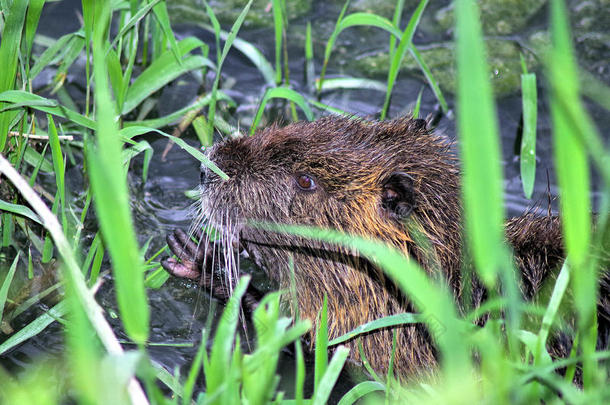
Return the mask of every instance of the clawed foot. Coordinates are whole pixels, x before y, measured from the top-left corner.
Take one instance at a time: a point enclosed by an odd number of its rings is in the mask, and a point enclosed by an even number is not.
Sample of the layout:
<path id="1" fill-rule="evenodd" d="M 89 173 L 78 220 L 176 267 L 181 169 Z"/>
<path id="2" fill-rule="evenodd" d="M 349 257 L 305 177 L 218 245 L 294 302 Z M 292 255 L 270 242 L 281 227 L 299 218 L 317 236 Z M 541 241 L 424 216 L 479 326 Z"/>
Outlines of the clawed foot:
<path id="1" fill-rule="evenodd" d="M 203 273 L 207 275 L 212 269 L 212 259 L 210 256 L 213 249 L 206 240 L 206 242 L 195 243 L 182 229 L 177 229 L 172 233 L 167 235 L 166 240 L 169 247 L 173 254 L 177 256 L 177 259 L 172 257 L 162 260 L 161 264 L 164 269 L 174 276 L 200 281 L 200 285 L 204 284 L 204 280 L 201 280 L 202 268 L 205 264 L 207 267 Z M 198 235 L 198 239 L 201 240 L 201 235 Z"/>
<path id="2" fill-rule="evenodd" d="M 227 281 L 217 274 L 214 261 L 219 262 L 222 254 L 216 254 L 214 259 L 214 246 L 200 234 L 196 235 L 199 242 L 194 242 L 182 229 L 176 229 L 173 233 L 167 234 L 166 241 L 171 251 L 177 258 L 171 257 L 162 260 L 161 264 L 164 269 L 174 276 L 198 281 L 200 286 L 206 289 L 216 298 L 224 302 L 228 301 L 232 290 L 234 286 L 229 286 Z M 249 286 L 242 300 L 246 310 L 253 311 L 262 297 L 261 293 Z M 218 265 L 222 268 L 222 263 L 215 263 Z"/>

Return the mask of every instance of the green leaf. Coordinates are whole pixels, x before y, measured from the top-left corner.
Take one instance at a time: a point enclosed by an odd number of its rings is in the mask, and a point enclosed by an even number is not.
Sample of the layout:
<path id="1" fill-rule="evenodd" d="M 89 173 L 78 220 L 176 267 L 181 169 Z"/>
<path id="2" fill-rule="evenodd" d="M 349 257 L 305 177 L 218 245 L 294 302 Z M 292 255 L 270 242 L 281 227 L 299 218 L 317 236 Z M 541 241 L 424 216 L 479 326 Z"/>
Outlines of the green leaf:
<path id="1" fill-rule="evenodd" d="M 412 48 L 412 39 L 415 31 L 419 23 L 422 14 L 429 0 L 421 0 L 410 19 L 408 24 L 404 31 L 400 37 L 400 42 L 396 51 L 392 54 L 390 68 L 388 72 L 387 87 L 386 95 L 380 119 L 384 120 L 388 112 L 390 103 L 391 95 L 402 61 L 408 49 Z"/>
<path id="2" fill-rule="evenodd" d="M 214 64 L 210 60 L 199 55 L 191 55 L 186 57 L 179 63 L 171 52 L 164 52 L 146 69 L 137 77 L 128 89 L 121 114 L 126 114 L 138 106 L 141 102 L 173 80 L 185 73 L 201 68 L 203 66 L 214 68 Z M 178 49 L 180 59 L 194 49 L 204 44 L 199 40 L 193 37 L 189 37 L 179 42 Z"/>
<path id="3" fill-rule="evenodd" d="M 32 220 L 37 223 L 42 224 L 40 218 L 29 208 L 25 206 L 16 204 L 9 203 L 2 200 L 0 200 L 0 210 L 4 211 L 9 212 L 26 217 Z"/>
<path id="4" fill-rule="evenodd" d="M 2 40 L 0 43 L 0 61 L 2 61 L 2 69 L 0 69 L 0 93 L 14 88 L 17 71 L 18 60 L 23 28 L 27 8 L 30 1 L 23 0 L 21 1 L 13 1 L 9 9 L 4 9 L 4 16 L 5 20 L 2 32 Z M 15 114 L 7 111 L 0 114 L 0 152 L 4 151 L 10 124 Z M 3 103 L 0 103 L 0 109 L 3 108 Z"/>
<path id="5" fill-rule="evenodd" d="M 589 117 L 580 101 L 579 90 L 578 72 L 570 37 L 570 31 L 566 8 L 563 1 L 553 0 L 551 4 L 551 29 L 552 46 L 549 56 L 548 65 L 551 94 L 551 115 L 553 127 L 554 162 L 556 168 L 560 194 L 560 208 L 564 242 L 571 269 L 572 283 L 574 290 L 574 303 L 578 313 L 578 325 L 581 349 L 583 356 L 583 385 L 586 393 L 591 389 L 598 374 L 598 363 L 591 358 L 596 348 L 597 337 L 596 330 L 596 302 L 591 298 L 596 296 L 598 291 L 597 272 L 588 260 L 591 244 L 591 210 L 589 165 L 587 153 L 583 139 L 590 139 L 595 136 L 588 128 L 573 124 L 573 119 L 582 120 L 588 127 Z"/>
<path id="6" fill-rule="evenodd" d="M 387 87 L 384 83 L 379 81 L 370 79 L 363 78 L 345 77 L 340 78 L 336 78 L 326 79 L 321 87 L 322 92 L 326 91 L 330 91 L 338 89 L 344 90 L 349 89 L 360 89 L 373 90 L 382 92 L 386 91 Z"/>
<path id="7" fill-rule="evenodd" d="M 317 324 L 315 339 L 315 363 L 314 386 L 314 392 L 318 391 L 322 379 L 327 370 L 328 364 L 328 335 L 327 312 L 328 303 L 327 298 L 325 295 L 322 308 L 319 314 L 319 320 Z"/>
<path id="8" fill-rule="evenodd" d="M 531 198 L 533 190 L 536 170 L 536 136 L 537 114 L 537 99 L 536 76 L 534 73 L 521 74 L 522 97 L 523 119 L 523 130 L 521 143 L 520 162 L 520 167 L 524 193 L 527 198 Z"/>
<path id="9" fill-rule="evenodd" d="M 240 28 L 252 4 L 253 0 L 249 0 L 234 23 L 225 41 L 222 52 L 218 61 L 217 62 L 216 75 L 211 94 L 212 98 L 209 106 L 208 117 L 209 132 L 212 132 L 215 120 L 216 103 L 217 99 L 217 94 L 221 76 L 221 70 L 225 59 L 236 38 Z M 205 3 L 209 15 L 211 19 L 215 19 L 212 9 Z"/>
<path id="10" fill-rule="evenodd" d="M 503 260 L 503 224 L 504 216 L 501 159 L 495 110 L 478 13 L 477 4 L 471 0 L 461 0 L 456 3 L 457 30 L 458 106 L 458 129 L 463 172 L 462 185 L 465 220 L 469 246 L 478 272 L 483 282 L 490 287 L 494 285 L 499 267 Z"/>
<path id="11" fill-rule="evenodd" d="M 121 130 L 120 133 L 123 137 L 130 139 L 135 136 L 152 132 L 154 132 L 170 139 L 192 156 L 196 158 L 224 180 L 230 178 L 223 172 L 210 160 L 205 155 L 195 148 L 189 145 L 182 139 L 168 134 L 162 131 L 153 128 L 133 126 Z"/>
<path id="12" fill-rule="evenodd" d="M 9 289 L 16 271 L 17 265 L 20 257 L 21 251 L 18 251 L 16 256 L 11 265 L 8 272 L 5 277 L 0 288 L 0 323 L 2 322 L 4 310 L 8 294 Z"/>
<path id="13" fill-rule="evenodd" d="M 95 97 L 97 116 L 97 147 L 86 148 L 89 167 L 89 175 L 97 214 L 105 244 L 112 260 L 117 299 L 122 321 L 129 337 L 138 343 L 144 343 L 148 337 L 149 312 L 144 285 L 143 265 L 140 257 L 129 206 L 128 191 L 122 163 L 121 143 L 118 137 L 118 128 L 116 118 L 115 105 L 110 96 L 107 73 L 105 69 L 104 35 L 110 16 L 109 4 L 96 2 L 96 23 L 93 36 L 94 78 L 96 85 Z"/>
<path id="14" fill-rule="evenodd" d="M 40 111 L 52 114 L 58 117 L 65 118 L 77 124 L 90 129 L 95 129 L 96 125 L 94 121 L 82 115 L 59 104 L 55 101 L 24 91 L 16 90 L 11 90 L 0 93 L 0 101 L 11 103 L 20 106 L 27 106 Z"/>
<path id="15" fill-rule="evenodd" d="M 65 301 L 63 301 L 53 307 L 46 313 L 38 317 L 27 325 L 11 336 L 0 345 L 0 355 L 4 354 L 4 353 L 43 331 L 44 329 L 59 318 L 63 317 L 67 311 L 67 305 Z"/>
<path id="16" fill-rule="evenodd" d="M 267 90 L 260 104 L 250 130 L 250 134 L 253 135 L 262 117 L 266 105 L 269 100 L 275 98 L 281 98 L 286 99 L 295 103 L 302 109 L 309 121 L 313 121 L 314 117 L 306 99 L 299 93 L 291 89 L 282 87 L 275 88 L 271 88 Z"/>
<path id="17" fill-rule="evenodd" d="M 433 76 L 431 71 L 423 59 L 417 48 L 413 45 L 408 49 L 418 64 L 426 79 L 431 88 L 440 104 L 442 109 L 445 113 L 449 111 L 448 105 L 437 81 Z"/>
<path id="18" fill-rule="evenodd" d="M 342 18 L 342 16 L 346 9 L 348 3 L 346 3 L 343 9 L 333 32 L 329 38 L 325 50 L 323 65 L 318 84 L 318 92 L 321 91 L 325 76 L 326 68 L 335 42 L 339 34 L 344 30 L 350 27 L 357 26 L 371 26 L 383 29 L 397 38 L 401 38 L 402 32 L 392 24 L 392 22 L 385 18 L 374 14 L 366 13 L 354 13 Z"/>
<path id="19" fill-rule="evenodd" d="M 234 346 L 236 327 L 240 312 L 240 301 L 246 290 L 250 279 L 250 276 L 244 276 L 239 281 L 233 292 L 233 293 L 226 306 L 216 329 L 209 360 L 204 357 L 204 369 L 206 388 L 206 395 L 212 396 L 222 390 L 224 385 L 230 378 L 231 367 L 228 371 L 226 366 L 231 364 L 233 346 Z M 222 398 L 218 398 L 213 404 L 220 403 Z"/>
<path id="20" fill-rule="evenodd" d="M 29 58 L 31 51 L 35 34 L 38 26 L 39 20 L 45 0 L 30 0 L 26 18 L 25 39 L 26 48 L 25 51 L 28 58 Z"/>
<path id="21" fill-rule="evenodd" d="M 330 362 L 326 371 L 314 393 L 312 400 L 312 405 L 319 405 L 326 404 L 330 396 L 331 391 L 335 385 L 341 371 L 349 353 L 349 349 L 340 345 L 336 350 Z"/>
<path id="22" fill-rule="evenodd" d="M 65 194 L 65 184 L 64 179 L 65 173 L 65 167 L 57 130 L 53 119 L 51 115 L 47 114 L 48 125 L 49 141 L 52 153 L 53 162 L 57 188 L 59 196 L 62 215 L 62 225 L 66 233 L 67 222 L 65 213 L 67 208 L 67 204 Z"/>
<path id="23" fill-rule="evenodd" d="M 375 330 L 383 328 L 387 328 L 398 325 L 418 323 L 423 323 L 424 319 L 420 314 L 410 313 L 402 313 L 384 317 L 361 325 L 349 332 L 332 340 L 327 344 L 330 346 L 336 345 L 352 339 L 359 335 L 368 333 Z"/>
<path id="24" fill-rule="evenodd" d="M 171 28 L 166 2 L 165 1 L 157 3 L 153 8 L 153 11 L 162 30 L 167 40 L 169 41 L 171 50 L 175 57 L 175 61 L 180 65 L 182 63 L 181 59 L 181 55 L 177 41 Z"/>
<path id="25" fill-rule="evenodd" d="M 537 365 L 539 355 L 543 350 L 546 351 L 545 347 L 551 327 L 559 310 L 560 305 L 567 289 L 570 278 L 569 262 L 566 260 L 563 265 L 559 274 L 556 279 L 552 294 L 545 312 L 538 335 L 538 341 L 536 350 L 534 352 L 534 356 Z"/>
<path id="26" fill-rule="evenodd" d="M 342 397 L 338 404 L 339 405 L 349 405 L 353 404 L 360 399 L 372 392 L 379 391 L 385 391 L 386 389 L 384 385 L 376 381 L 363 381 L 352 388 Z"/>

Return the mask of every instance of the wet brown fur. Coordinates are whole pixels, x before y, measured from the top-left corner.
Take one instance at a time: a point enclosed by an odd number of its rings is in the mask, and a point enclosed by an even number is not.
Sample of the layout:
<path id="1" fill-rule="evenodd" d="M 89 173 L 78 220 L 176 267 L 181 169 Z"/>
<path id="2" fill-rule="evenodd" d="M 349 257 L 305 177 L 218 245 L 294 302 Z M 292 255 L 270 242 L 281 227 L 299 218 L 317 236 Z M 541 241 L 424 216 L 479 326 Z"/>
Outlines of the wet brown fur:
<path id="1" fill-rule="evenodd" d="M 324 298 L 328 299 L 329 338 L 335 338 L 362 324 L 388 315 L 415 310 L 378 269 L 355 253 L 328 244 L 265 231 L 245 225 L 247 220 L 259 220 L 287 224 L 307 224 L 385 240 L 416 260 L 430 273 L 440 270 L 459 301 L 461 293 L 462 240 L 459 166 L 447 140 L 428 130 L 423 120 L 403 119 L 385 122 L 373 122 L 354 119 L 326 118 L 310 123 L 297 123 L 282 127 L 272 126 L 251 137 L 243 137 L 218 144 L 209 151 L 209 157 L 231 178 L 224 182 L 208 171 L 202 185 L 202 204 L 212 223 L 222 227 L 229 216 L 233 227 L 224 231 L 237 233 L 250 256 L 285 290 L 290 288 L 290 266 L 293 261 L 299 315 L 315 322 Z M 547 278 L 561 265 L 563 258 L 559 220 L 555 217 L 537 217 L 529 213 L 506 222 L 506 237 L 514 248 L 517 265 L 521 271 L 523 296 L 533 297 Z M 407 325 L 398 329 L 395 368 L 397 376 L 407 376 L 436 363 L 436 352 L 423 325 Z M 383 184 L 393 172 L 406 173 L 412 180 L 414 206 L 408 217 L 408 226 L 392 217 L 382 205 Z M 372 333 L 362 338 L 364 353 L 375 370 L 382 373 L 387 370 L 392 344 L 392 329 Z M 314 191 L 299 190 L 295 179 L 300 173 L 312 176 L 318 188 Z M 476 306 L 484 299 L 485 292 L 476 281 L 473 294 Z M 416 234 L 424 236 L 433 253 L 415 244 Z M 360 361 L 356 341 L 347 342 L 353 360 Z"/>

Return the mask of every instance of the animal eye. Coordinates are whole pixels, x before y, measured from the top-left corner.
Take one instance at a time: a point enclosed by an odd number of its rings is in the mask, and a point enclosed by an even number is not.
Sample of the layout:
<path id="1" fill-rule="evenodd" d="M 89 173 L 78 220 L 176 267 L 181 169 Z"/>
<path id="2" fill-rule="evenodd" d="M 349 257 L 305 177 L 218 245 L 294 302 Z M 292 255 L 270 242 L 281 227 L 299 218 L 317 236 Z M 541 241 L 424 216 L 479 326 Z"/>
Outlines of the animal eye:
<path id="1" fill-rule="evenodd" d="M 296 178 L 296 182 L 298 187 L 302 190 L 307 191 L 312 191 L 316 189 L 316 184 L 313 178 L 310 176 L 306 174 L 299 174 Z"/>

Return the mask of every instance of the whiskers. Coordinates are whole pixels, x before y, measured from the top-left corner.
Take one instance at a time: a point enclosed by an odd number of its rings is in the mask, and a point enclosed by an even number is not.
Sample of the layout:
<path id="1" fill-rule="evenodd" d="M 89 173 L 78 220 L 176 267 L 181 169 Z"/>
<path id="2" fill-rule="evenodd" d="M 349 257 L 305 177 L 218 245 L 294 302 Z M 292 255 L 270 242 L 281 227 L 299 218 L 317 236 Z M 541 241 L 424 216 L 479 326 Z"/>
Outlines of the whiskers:
<path id="1" fill-rule="evenodd" d="M 240 221 L 228 210 L 207 198 L 206 194 L 202 191 L 200 199 L 192 205 L 191 210 L 194 219 L 188 233 L 191 239 L 196 238 L 198 242 L 198 251 L 203 251 L 203 261 L 201 265 L 201 281 L 208 279 L 210 291 L 215 291 L 214 283 L 221 283 L 220 288 L 228 293 L 227 297 L 232 294 L 240 275 L 239 243 Z M 212 299 L 211 293 L 208 298 Z M 213 273 L 208 275 L 207 271 Z"/>

